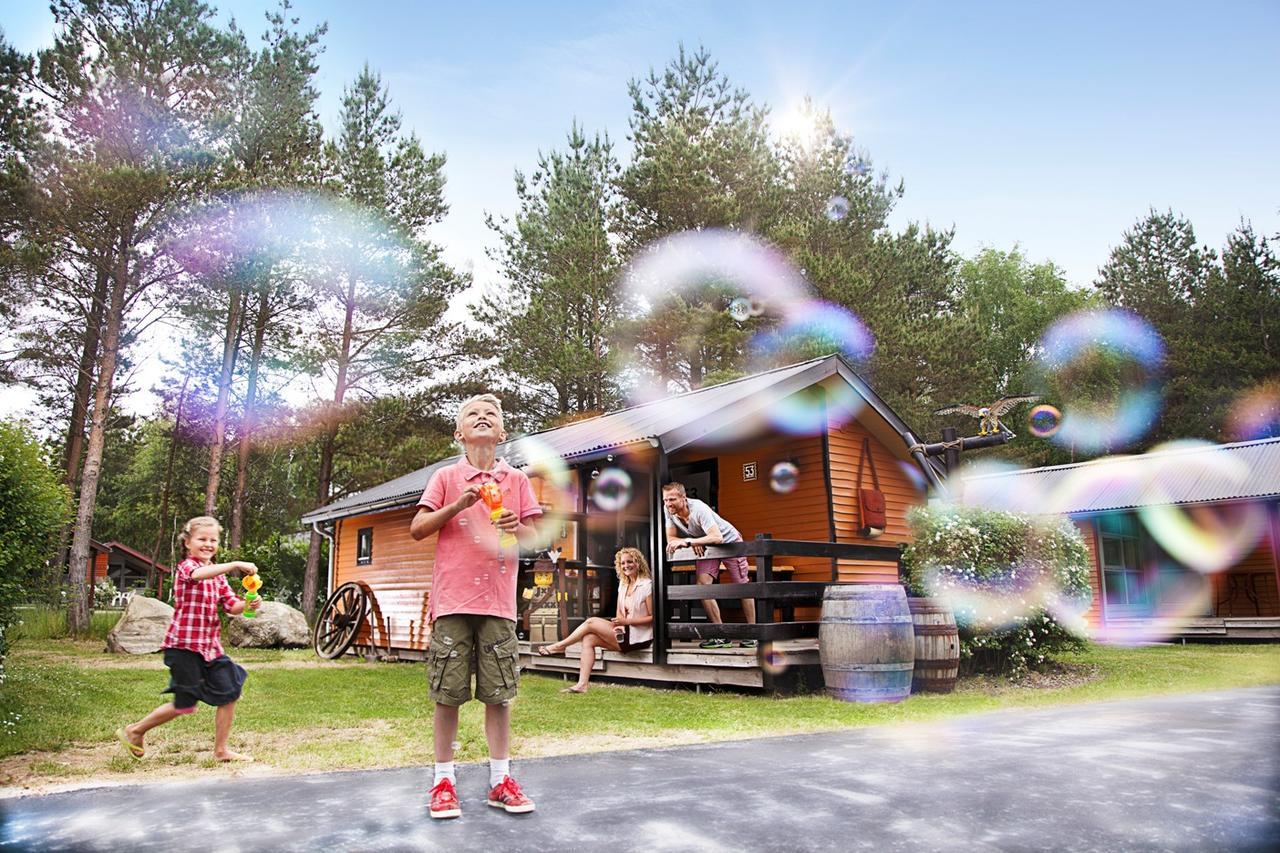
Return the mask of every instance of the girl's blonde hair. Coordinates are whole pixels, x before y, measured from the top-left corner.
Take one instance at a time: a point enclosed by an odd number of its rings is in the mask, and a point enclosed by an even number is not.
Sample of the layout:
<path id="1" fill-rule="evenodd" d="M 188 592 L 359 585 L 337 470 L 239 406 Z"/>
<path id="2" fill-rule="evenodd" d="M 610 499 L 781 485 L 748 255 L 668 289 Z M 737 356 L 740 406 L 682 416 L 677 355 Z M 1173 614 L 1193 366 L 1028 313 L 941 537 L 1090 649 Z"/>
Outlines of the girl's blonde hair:
<path id="1" fill-rule="evenodd" d="M 215 528 L 220 536 L 222 532 L 222 527 L 216 519 L 210 516 L 198 516 L 190 519 L 184 526 L 178 537 L 184 551 L 186 550 L 190 538 L 194 531 L 200 528 L 209 527 Z"/>
<path id="2" fill-rule="evenodd" d="M 637 578 L 651 578 L 651 571 L 647 559 L 639 549 L 632 547 L 626 547 L 619 550 L 615 556 L 615 572 L 620 582 L 624 579 L 622 567 L 622 557 L 629 554 L 635 558 L 639 567 L 637 574 Z"/>

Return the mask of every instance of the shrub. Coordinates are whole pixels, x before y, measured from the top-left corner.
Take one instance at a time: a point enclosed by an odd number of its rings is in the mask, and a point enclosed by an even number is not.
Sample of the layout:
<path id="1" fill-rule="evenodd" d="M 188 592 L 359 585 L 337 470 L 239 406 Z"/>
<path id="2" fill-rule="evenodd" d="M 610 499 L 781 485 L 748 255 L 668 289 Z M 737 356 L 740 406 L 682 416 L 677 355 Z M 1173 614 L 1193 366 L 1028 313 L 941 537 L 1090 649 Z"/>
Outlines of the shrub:
<path id="1" fill-rule="evenodd" d="M 3 658 L 7 648 L 6 632 L 15 620 L 14 605 L 34 589 L 49 581 L 49 558 L 55 548 L 55 537 L 70 515 L 70 496 L 56 472 L 44 459 L 38 445 L 21 424 L 0 421 L 0 680 L 3 680 Z"/>
<path id="2" fill-rule="evenodd" d="M 903 550 L 903 580 L 911 594 L 934 596 L 950 600 L 960 629 L 962 666 L 968 671 L 1002 672 L 1016 675 L 1048 661 L 1053 653 L 1082 647 L 1080 617 L 1091 601 L 1088 552 L 1080 532 L 1066 518 L 1049 519 L 970 507 L 917 507 L 908 516 L 914 541 Z"/>
<path id="3" fill-rule="evenodd" d="M 94 603 L 94 609 L 102 609 L 108 607 L 113 601 L 118 592 L 116 585 L 109 578 L 103 578 L 96 582 L 93 589 Z"/>

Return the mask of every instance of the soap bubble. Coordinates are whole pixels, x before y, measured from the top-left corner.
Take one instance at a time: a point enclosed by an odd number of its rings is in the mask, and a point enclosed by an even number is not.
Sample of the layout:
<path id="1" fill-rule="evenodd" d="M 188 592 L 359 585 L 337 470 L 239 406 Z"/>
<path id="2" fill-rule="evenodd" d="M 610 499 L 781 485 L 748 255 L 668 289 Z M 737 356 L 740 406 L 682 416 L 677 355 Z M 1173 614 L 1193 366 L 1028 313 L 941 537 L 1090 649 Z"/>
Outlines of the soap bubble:
<path id="1" fill-rule="evenodd" d="M 752 304 L 751 300 L 745 297 L 736 297 L 729 303 L 728 312 L 731 318 L 740 323 L 745 322 L 752 316 Z"/>
<path id="2" fill-rule="evenodd" d="M 608 467 L 601 470 L 592 482 L 589 491 L 589 497 L 596 507 L 605 512 L 620 512 L 630 504 L 632 499 L 632 478 L 624 468 Z"/>
<path id="3" fill-rule="evenodd" d="M 847 217 L 850 209 L 850 204 L 848 200 L 841 196 L 833 196 L 827 203 L 825 209 L 825 215 L 827 219 L 833 222 L 837 222 L 842 220 Z"/>
<path id="4" fill-rule="evenodd" d="M 1055 407 L 1046 403 L 1033 407 L 1028 414 L 1028 428 L 1033 435 L 1042 438 L 1052 437 L 1060 428 L 1062 413 Z"/>
<path id="5" fill-rule="evenodd" d="M 1161 373 L 1164 363 L 1164 344 L 1149 323 L 1136 315 L 1119 309 L 1075 312 L 1054 323 L 1042 338 L 1038 366 L 1043 382 L 1062 402 L 1062 416 L 1053 439 L 1058 445 L 1096 452 L 1126 446 L 1142 437 L 1153 426 L 1161 404 Z"/>
<path id="6" fill-rule="evenodd" d="M 798 486 L 799 470 L 795 464 L 789 461 L 783 461 L 775 464 L 770 471 L 769 483 L 772 490 L 779 494 L 788 494 L 794 491 Z"/>

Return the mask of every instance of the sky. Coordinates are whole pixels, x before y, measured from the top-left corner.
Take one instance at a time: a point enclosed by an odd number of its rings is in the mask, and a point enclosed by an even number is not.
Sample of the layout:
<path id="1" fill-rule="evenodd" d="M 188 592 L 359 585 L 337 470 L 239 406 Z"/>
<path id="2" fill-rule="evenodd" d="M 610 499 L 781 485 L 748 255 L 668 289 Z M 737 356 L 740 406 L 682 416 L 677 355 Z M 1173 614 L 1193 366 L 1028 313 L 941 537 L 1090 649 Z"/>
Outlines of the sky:
<path id="1" fill-rule="evenodd" d="M 472 271 L 479 285 L 496 285 L 495 266 L 485 254 L 496 242 L 483 219 L 515 212 L 514 170 L 532 171 L 539 152 L 561 148 L 572 122 L 609 135 L 622 162 L 629 156 L 627 83 L 669 63 L 681 45 L 706 48 L 726 75 L 782 123 L 808 95 L 868 154 L 875 168 L 905 182 L 906 193 L 890 220 L 895 229 L 914 221 L 955 230 L 954 247 L 963 254 L 1019 246 L 1032 262 L 1055 262 L 1075 286 L 1089 285 L 1114 245 L 1151 207 L 1187 216 L 1202 243 L 1219 248 L 1243 218 L 1268 237 L 1280 233 L 1280 50 L 1280 2 L 1039 4 L 1027 3 L 605 2 L 435 4 L 422 2 L 295 0 L 302 27 L 329 22 L 318 78 L 321 119 L 334 128 L 343 90 L 366 62 L 383 77 L 407 128 L 418 134 L 427 150 L 446 153 L 448 217 L 429 233 L 453 264 Z M 8 0 L 0 14 L 0 26 L 17 49 L 31 52 L 52 43 L 53 19 L 45 0 Z M 265 31 L 265 0 L 207 0 L 254 37 Z M 21 395 L 8 395 L 8 405 L 22 407 Z"/>

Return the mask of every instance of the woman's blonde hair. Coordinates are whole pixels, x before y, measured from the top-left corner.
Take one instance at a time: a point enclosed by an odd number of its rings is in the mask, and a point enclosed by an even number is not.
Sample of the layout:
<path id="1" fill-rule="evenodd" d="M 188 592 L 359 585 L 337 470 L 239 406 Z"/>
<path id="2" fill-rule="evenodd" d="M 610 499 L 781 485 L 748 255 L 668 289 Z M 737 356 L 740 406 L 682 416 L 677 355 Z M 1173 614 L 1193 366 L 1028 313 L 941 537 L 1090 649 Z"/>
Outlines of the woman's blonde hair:
<path id="1" fill-rule="evenodd" d="M 178 538 L 185 552 L 190 538 L 194 531 L 200 528 L 209 527 L 215 528 L 220 536 L 222 532 L 222 527 L 216 519 L 210 516 L 198 516 L 190 519 L 184 526 Z"/>
<path id="2" fill-rule="evenodd" d="M 622 557 L 628 554 L 634 557 L 639 565 L 639 569 L 637 575 L 638 578 L 651 578 L 651 571 L 647 559 L 639 549 L 632 547 L 626 547 L 619 550 L 615 556 L 615 572 L 620 582 L 624 579 L 622 567 Z"/>

